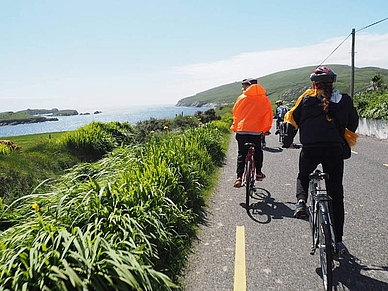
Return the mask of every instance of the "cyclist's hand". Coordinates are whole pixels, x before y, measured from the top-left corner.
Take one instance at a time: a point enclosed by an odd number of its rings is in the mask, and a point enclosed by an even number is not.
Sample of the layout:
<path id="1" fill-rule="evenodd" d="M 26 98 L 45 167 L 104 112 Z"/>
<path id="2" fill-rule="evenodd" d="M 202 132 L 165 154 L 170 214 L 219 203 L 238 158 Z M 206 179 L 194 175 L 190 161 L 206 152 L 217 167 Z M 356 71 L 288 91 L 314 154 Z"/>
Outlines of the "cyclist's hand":
<path id="1" fill-rule="evenodd" d="M 271 134 L 271 133 L 272 132 L 268 131 L 263 134 L 266 136 L 267 136 Z"/>

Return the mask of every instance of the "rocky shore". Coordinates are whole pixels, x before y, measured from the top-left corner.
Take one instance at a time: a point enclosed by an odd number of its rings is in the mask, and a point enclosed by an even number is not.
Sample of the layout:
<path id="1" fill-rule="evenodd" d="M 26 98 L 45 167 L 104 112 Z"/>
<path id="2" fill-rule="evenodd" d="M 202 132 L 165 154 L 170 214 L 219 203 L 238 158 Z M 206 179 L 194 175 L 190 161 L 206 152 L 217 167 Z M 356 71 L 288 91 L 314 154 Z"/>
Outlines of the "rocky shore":
<path id="1" fill-rule="evenodd" d="M 16 125 L 38 123 L 50 121 L 60 121 L 56 116 L 63 116 L 86 115 L 91 115 L 88 112 L 79 114 L 78 111 L 73 109 L 59 110 L 56 108 L 51 109 L 29 109 L 16 112 L 8 111 L 10 112 L 4 112 L 0 113 L 0 126 Z M 92 114 L 98 114 L 102 113 L 102 111 L 96 111 Z"/>

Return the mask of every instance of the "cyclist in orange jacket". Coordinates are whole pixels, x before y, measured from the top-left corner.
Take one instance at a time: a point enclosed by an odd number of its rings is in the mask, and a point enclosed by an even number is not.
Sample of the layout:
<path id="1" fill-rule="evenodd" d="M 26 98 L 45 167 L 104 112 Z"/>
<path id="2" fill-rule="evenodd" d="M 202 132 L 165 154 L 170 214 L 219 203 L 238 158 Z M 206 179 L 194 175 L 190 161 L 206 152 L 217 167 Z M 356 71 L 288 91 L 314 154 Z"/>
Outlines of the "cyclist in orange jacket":
<path id="1" fill-rule="evenodd" d="M 230 128 L 236 133 L 236 138 L 238 145 L 237 170 L 236 169 L 237 177 L 234 183 L 234 187 L 240 188 L 242 184 L 242 176 L 244 171 L 245 159 L 248 149 L 244 144 L 250 142 L 256 144 L 254 158 L 256 166 L 256 180 L 262 180 L 266 177 L 264 173 L 262 173 L 263 159 L 263 151 L 261 147 L 261 142 L 262 134 L 269 132 L 272 126 L 273 116 L 272 107 L 270 101 L 266 95 L 266 90 L 259 84 L 258 84 L 256 79 L 249 78 L 242 81 L 242 93 L 237 99 L 232 110 L 233 116 L 233 123 Z"/>

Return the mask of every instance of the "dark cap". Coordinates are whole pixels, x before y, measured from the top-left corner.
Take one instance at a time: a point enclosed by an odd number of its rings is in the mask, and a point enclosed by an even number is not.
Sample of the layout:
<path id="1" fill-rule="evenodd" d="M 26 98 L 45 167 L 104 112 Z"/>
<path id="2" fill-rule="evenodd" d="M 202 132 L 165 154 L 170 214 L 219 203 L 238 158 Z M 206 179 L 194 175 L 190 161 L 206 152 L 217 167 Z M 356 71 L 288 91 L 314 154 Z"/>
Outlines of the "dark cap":
<path id="1" fill-rule="evenodd" d="M 245 79 L 242 81 L 242 85 L 248 85 L 257 84 L 257 79 L 251 78 L 247 78 L 249 79 Z"/>

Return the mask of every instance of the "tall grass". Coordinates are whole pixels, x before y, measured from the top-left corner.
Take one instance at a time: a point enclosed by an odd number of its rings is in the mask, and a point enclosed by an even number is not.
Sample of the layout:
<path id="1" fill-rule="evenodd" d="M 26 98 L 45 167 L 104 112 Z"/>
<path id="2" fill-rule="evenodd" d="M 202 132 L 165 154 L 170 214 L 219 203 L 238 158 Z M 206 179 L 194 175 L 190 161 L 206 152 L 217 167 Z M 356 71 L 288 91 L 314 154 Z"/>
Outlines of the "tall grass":
<path id="1" fill-rule="evenodd" d="M 128 143 L 131 141 L 134 130 L 133 126 L 127 122 L 122 123 L 118 122 L 106 122 L 108 123 L 94 121 L 84 126 L 77 130 L 66 133 L 57 143 L 64 145 L 83 160 L 88 161 L 95 161 L 101 158 L 106 154 L 123 143 Z"/>
<path id="2" fill-rule="evenodd" d="M 24 196 L 8 206 L 0 205 L 3 216 L 16 217 L 15 225 L 0 233 L 0 289 L 7 290 L 170 290 L 179 288 L 178 275 L 190 246 L 190 242 L 195 233 L 196 224 L 202 219 L 205 203 L 203 192 L 210 184 L 210 178 L 215 169 L 223 161 L 222 136 L 226 126 L 219 122 L 208 124 L 176 134 L 165 131 L 151 135 L 149 140 L 141 144 L 131 144 L 117 148 L 97 162 L 76 165 L 52 185 L 50 191 L 39 193 L 39 187 L 30 195 Z"/>
<path id="3" fill-rule="evenodd" d="M 3 200 L 7 204 L 31 192 L 42 180 L 55 177 L 64 170 L 79 162 L 94 162 L 100 159 L 118 146 L 149 141 L 156 134 L 170 132 L 179 133 L 212 120 L 219 120 L 219 116 L 215 114 L 214 109 L 207 112 L 198 111 L 194 116 L 177 115 L 174 119 L 152 119 L 140 122 L 133 126 L 126 122 L 122 123 L 118 122 L 93 122 L 74 131 L 55 133 L 38 134 L 12 137 L 12 141 L 7 139 L 0 142 L 0 194 Z M 0 229 L 3 223 L 0 219 Z"/>

